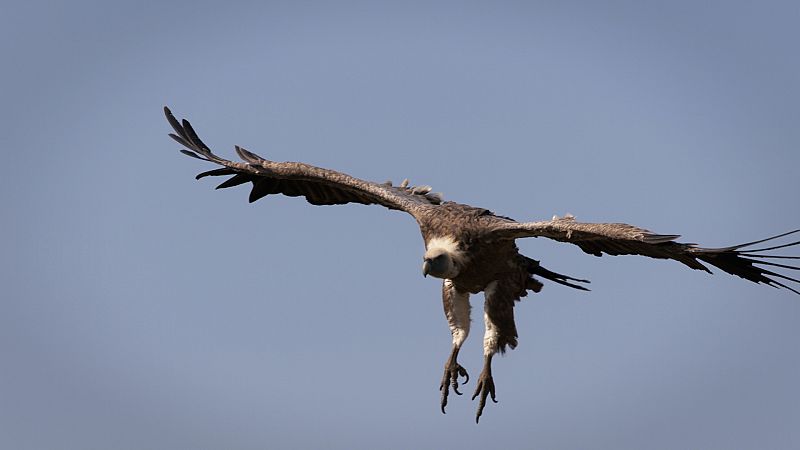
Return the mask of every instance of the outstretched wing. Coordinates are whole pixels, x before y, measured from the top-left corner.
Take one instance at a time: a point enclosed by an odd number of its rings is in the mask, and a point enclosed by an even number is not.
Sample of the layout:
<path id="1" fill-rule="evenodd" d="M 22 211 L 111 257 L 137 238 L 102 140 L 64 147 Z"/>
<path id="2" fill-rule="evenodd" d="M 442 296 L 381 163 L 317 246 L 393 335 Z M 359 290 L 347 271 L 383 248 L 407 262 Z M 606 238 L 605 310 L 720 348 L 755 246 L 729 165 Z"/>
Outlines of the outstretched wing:
<path id="1" fill-rule="evenodd" d="M 297 162 L 275 162 L 264 159 L 255 154 L 237 146 L 235 151 L 244 162 L 234 162 L 218 157 L 203 143 L 187 120 L 180 122 L 175 118 L 166 106 L 164 110 L 166 117 L 176 134 L 169 133 L 171 137 L 186 148 L 180 151 L 186 155 L 215 163 L 224 167 L 198 174 L 197 179 L 209 176 L 232 176 L 217 187 L 217 189 L 231 187 L 250 182 L 253 186 L 248 201 L 253 202 L 267 195 L 274 194 L 281 194 L 289 196 L 304 196 L 309 203 L 316 205 L 330 205 L 351 203 L 376 204 L 392 209 L 405 211 L 416 217 L 418 212 L 431 205 L 438 205 L 442 202 L 441 194 L 432 193 L 429 186 L 411 187 L 405 180 L 400 186 L 392 186 L 391 182 L 381 184 L 362 180 L 342 173 Z"/>
<path id="2" fill-rule="evenodd" d="M 563 218 L 554 218 L 549 221 L 520 223 L 508 220 L 500 221 L 492 232 L 499 239 L 514 239 L 528 237 L 543 237 L 577 245 L 585 252 L 597 256 L 608 255 L 639 255 L 655 258 L 676 260 L 694 269 L 710 272 L 703 262 L 750 281 L 787 289 L 800 295 L 800 291 L 785 284 L 779 280 L 800 283 L 798 279 L 787 276 L 761 266 L 775 267 L 779 269 L 800 270 L 800 267 L 781 264 L 774 261 L 785 259 L 800 259 L 800 256 L 782 256 L 763 253 L 778 249 L 798 245 L 799 241 L 763 248 L 750 248 L 754 245 L 800 232 L 800 229 L 761 240 L 723 248 L 703 248 L 695 244 L 675 242 L 679 235 L 660 235 L 632 225 L 617 223 L 578 223 L 571 215 Z"/>

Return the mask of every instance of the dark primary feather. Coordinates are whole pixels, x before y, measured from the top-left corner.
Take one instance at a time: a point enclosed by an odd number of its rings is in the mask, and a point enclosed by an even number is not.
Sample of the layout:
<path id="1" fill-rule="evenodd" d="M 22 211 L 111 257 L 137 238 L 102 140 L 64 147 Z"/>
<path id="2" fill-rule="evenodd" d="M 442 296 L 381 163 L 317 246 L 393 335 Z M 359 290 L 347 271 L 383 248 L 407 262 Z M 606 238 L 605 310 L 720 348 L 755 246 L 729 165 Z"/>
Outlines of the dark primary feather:
<path id="1" fill-rule="evenodd" d="M 767 261 L 763 259 L 800 259 L 796 256 L 774 255 L 762 253 L 774 250 L 799 245 L 800 241 L 796 241 L 780 245 L 764 248 L 747 250 L 747 248 L 756 244 L 773 240 L 800 232 L 800 229 L 757 241 L 719 249 L 708 249 L 697 247 L 693 247 L 689 249 L 699 259 L 721 269 L 726 272 L 754 282 L 766 284 L 775 287 L 785 288 L 800 295 L 798 290 L 787 285 L 775 279 L 776 278 L 795 283 L 800 283 L 799 279 L 790 277 L 758 266 L 762 265 L 792 270 L 800 270 L 800 267 Z"/>
<path id="2" fill-rule="evenodd" d="M 783 288 L 799 294 L 800 290 L 786 284 L 786 282 L 800 283 L 799 279 L 782 274 L 762 266 L 774 267 L 791 270 L 800 270 L 800 267 L 769 261 L 769 259 L 800 259 L 796 256 L 773 255 L 765 252 L 800 245 L 800 240 L 770 247 L 747 250 L 751 246 L 785 237 L 796 233 L 800 233 L 800 229 L 756 241 L 723 248 L 703 248 L 696 244 L 675 242 L 679 235 L 661 235 L 652 233 L 644 229 L 623 223 L 584 223 L 575 221 L 571 216 L 543 222 L 518 223 L 510 220 L 498 221 L 493 233 L 499 239 L 514 239 L 528 237 L 543 237 L 577 245 L 585 252 L 596 256 L 609 255 L 638 255 L 661 259 L 670 259 L 678 261 L 691 268 L 711 273 L 704 262 L 731 274 L 756 283 L 763 283 L 774 287 Z"/>
<path id="3" fill-rule="evenodd" d="M 168 121 L 175 132 L 170 134 L 174 140 L 186 148 L 179 151 L 189 156 L 218 164 L 224 167 L 201 173 L 195 178 L 199 179 L 208 176 L 230 176 L 232 177 L 218 185 L 217 189 L 232 187 L 249 182 L 253 184 L 248 201 L 253 202 L 268 195 L 279 194 L 293 197 L 302 196 L 312 205 L 334 205 L 350 203 L 371 204 L 379 204 L 386 207 L 405 211 L 415 215 L 419 207 L 429 205 L 437 205 L 441 203 L 441 194 L 431 192 L 428 186 L 415 187 L 405 184 L 395 187 L 388 183 L 380 184 L 357 179 L 335 171 L 320 168 L 301 163 L 281 163 L 266 160 L 243 148 L 236 146 L 236 153 L 245 162 L 233 162 L 216 156 L 200 138 L 187 120 L 180 122 L 175 118 L 169 109 L 165 106 L 164 111 Z"/>

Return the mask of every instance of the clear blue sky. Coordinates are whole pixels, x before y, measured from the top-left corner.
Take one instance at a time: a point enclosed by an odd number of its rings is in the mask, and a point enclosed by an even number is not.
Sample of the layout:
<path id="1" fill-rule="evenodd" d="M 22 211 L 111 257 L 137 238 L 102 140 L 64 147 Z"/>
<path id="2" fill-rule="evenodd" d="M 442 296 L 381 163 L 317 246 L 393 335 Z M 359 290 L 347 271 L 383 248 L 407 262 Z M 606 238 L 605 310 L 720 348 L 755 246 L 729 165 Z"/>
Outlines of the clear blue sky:
<path id="1" fill-rule="evenodd" d="M 0 447 L 12 449 L 515 448 L 566 449 L 787 449 L 800 447 L 800 296 L 718 274 L 710 276 L 667 261 L 585 256 L 579 249 L 535 239 L 519 242 L 524 253 L 559 271 L 593 280 L 590 294 L 552 285 L 516 306 L 520 347 L 494 362 L 499 404 L 489 404 L 479 427 L 472 422 L 476 404 L 465 397 L 452 398 L 446 416 L 439 413 L 437 388 L 451 341 L 439 301 L 440 283 L 419 274 L 423 244 L 413 219 L 400 213 L 366 206 L 312 207 L 300 199 L 268 198 L 248 206 L 246 188 L 214 192 L 214 182 L 192 180 L 208 166 L 179 154 L 160 111 L 164 104 L 191 120 L 208 145 L 229 156 L 235 143 L 275 160 L 300 160 L 370 179 L 430 184 L 447 197 L 526 221 L 569 212 L 586 221 L 624 221 L 713 247 L 744 242 L 800 227 L 800 155 L 800 7 L 797 2 L 394 2 L 10 2 L 0 14 L 0 145 L 4 159 L 0 245 Z M 460 359 L 474 377 L 480 372 L 482 298 L 474 296 L 474 330 Z"/>

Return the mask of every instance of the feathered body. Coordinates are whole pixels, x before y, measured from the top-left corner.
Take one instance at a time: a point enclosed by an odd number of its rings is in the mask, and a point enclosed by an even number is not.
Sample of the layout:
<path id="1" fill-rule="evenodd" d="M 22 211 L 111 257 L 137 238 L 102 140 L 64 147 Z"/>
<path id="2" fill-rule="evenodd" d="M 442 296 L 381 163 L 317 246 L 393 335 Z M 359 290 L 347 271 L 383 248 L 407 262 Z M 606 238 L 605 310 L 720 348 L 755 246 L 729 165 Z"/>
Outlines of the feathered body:
<path id="1" fill-rule="evenodd" d="M 436 207 L 422 213 L 417 220 L 427 249 L 431 242 L 452 239 L 458 245 L 457 250 L 463 254 L 459 257 L 460 271 L 452 280 L 457 289 L 475 294 L 483 291 L 490 282 L 513 273 L 518 274 L 521 279 L 520 286 L 524 290 L 524 281 L 527 277 L 527 272 L 519 257 L 514 240 L 495 241 L 488 232 L 497 218 L 488 210 L 452 202 L 445 202 Z"/>
<path id="2" fill-rule="evenodd" d="M 490 284 L 494 283 L 493 295 L 487 297 L 485 313 L 498 330 L 497 337 L 488 351 L 504 352 L 507 346 L 513 349 L 517 344 L 517 333 L 513 313 L 514 302 L 527 294 L 527 287 L 533 278 L 529 268 L 529 260 L 520 254 L 514 240 L 498 240 L 493 238 L 490 231 L 494 229 L 498 220 L 511 220 L 496 216 L 488 210 L 452 202 L 446 202 L 423 213 L 417 218 L 427 250 L 441 242 L 446 242 L 445 248 L 455 243 L 456 247 L 448 249 L 458 268 L 457 276 L 449 278 L 452 288 L 459 292 L 475 294 L 485 291 Z"/>
<path id="3" fill-rule="evenodd" d="M 535 276 L 576 289 L 588 290 L 580 284 L 589 282 L 547 270 L 536 261 L 519 253 L 515 239 L 530 237 L 543 237 L 579 246 L 584 252 L 594 255 L 639 255 L 654 258 L 676 260 L 691 268 L 710 272 L 705 263 L 749 281 L 800 292 L 786 283 L 800 283 L 798 279 L 774 271 L 800 269 L 777 261 L 800 257 L 775 255 L 770 251 L 798 245 L 800 241 L 754 249 L 753 245 L 800 232 L 796 230 L 769 238 L 725 248 L 705 248 L 692 244 L 676 242 L 678 235 L 660 235 L 632 225 L 617 223 L 581 223 L 570 216 L 537 222 L 518 222 L 485 209 L 442 200 L 442 195 L 431 191 L 429 186 L 410 187 L 407 180 L 398 186 L 362 180 L 343 173 L 298 162 L 276 162 L 267 160 L 239 147 L 235 150 L 244 162 L 234 162 L 218 157 L 200 140 L 188 121 L 178 122 L 166 107 L 165 114 L 175 133 L 169 135 L 184 147 L 182 153 L 223 166 L 196 176 L 231 176 L 217 188 L 227 188 L 251 182 L 250 203 L 268 195 L 303 196 L 312 205 L 334 205 L 350 203 L 375 204 L 410 214 L 418 222 L 424 242 L 423 274 L 441 278 L 444 313 L 453 337 L 452 348 L 440 386 L 442 413 L 447 405 L 450 389 L 459 394 L 459 377 L 469 378 L 466 371 L 457 361 L 458 353 L 470 330 L 470 294 L 484 293 L 484 365 L 472 398 L 480 397 L 476 419 L 480 418 L 488 397 L 495 401 L 495 389 L 491 369 L 492 355 L 517 345 L 517 332 L 514 320 L 514 304 L 529 291 L 539 292 L 544 285 Z"/>

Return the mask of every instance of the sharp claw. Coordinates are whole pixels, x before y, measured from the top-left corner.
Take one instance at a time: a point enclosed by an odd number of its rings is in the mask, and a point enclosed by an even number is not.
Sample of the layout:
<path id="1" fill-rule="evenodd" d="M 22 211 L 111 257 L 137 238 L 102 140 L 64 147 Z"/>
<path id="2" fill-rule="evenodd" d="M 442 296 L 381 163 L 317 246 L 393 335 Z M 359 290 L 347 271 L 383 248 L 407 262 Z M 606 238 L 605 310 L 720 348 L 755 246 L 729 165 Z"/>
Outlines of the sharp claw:
<path id="1" fill-rule="evenodd" d="M 441 410 L 443 414 L 446 414 L 445 408 L 447 404 L 448 396 L 449 392 L 448 385 L 444 383 L 440 386 L 440 391 L 442 391 L 441 402 Z"/>
<path id="2" fill-rule="evenodd" d="M 479 420 L 485 407 L 487 398 L 491 398 L 494 403 L 499 403 L 496 399 L 495 387 L 491 376 L 488 376 L 482 373 L 477 384 L 476 389 L 472 397 L 472 400 L 480 396 L 476 417 L 476 423 L 479 423 Z"/>
<path id="3" fill-rule="evenodd" d="M 483 392 L 480 399 L 478 408 L 476 416 L 476 423 L 479 423 L 479 418 L 481 417 L 483 410 L 485 406 L 486 394 L 487 393 Z"/>
<path id="4" fill-rule="evenodd" d="M 484 408 L 485 406 L 485 393 L 482 393 L 481 396 L 479 403 L 478 409 L 476 415 L 476 424 L 478 424 Z"/>
<path id="5" fill-rule="evenodd" d="M 449 362 L 445 368 L 445 372 L 439 389 L 442 394 L 441 397 L 441 409 L 444 414 L 445 412 L 445 407 L 447 404 L 450 388 L 459 396 L 464 394 L 459 389 L 459 383 L 458 379 L 460 375 L 465 378 L 464 385 L 469 381 L 469 376 L 466 370 L 460 365 L 456 363 Z"/>
<path id="6" fill-rule="evenodd" d="M 454 391 L 457 395 L 462 395 L 462 394 L 458 389 L 459 384 L 458 383 L 458 375 L 456 372 L 455 376 L 452 376 L 452 387 Z"/>
<path id="7" fill-rule="evenodd" d="M 444 376 L 440 385 L 440 391 L 442 392 L 441 399 L 441 410 L 443 414 L 446 414 L 445 409 L 447 402 L 449 394 L 449 390 L 451 382 L 451 374 L 449 370 L 446 370 Z M 460 395 L 457 389 L 457 380 L 452 381 L 454 391 Z"/>

